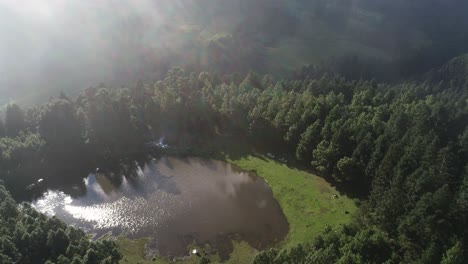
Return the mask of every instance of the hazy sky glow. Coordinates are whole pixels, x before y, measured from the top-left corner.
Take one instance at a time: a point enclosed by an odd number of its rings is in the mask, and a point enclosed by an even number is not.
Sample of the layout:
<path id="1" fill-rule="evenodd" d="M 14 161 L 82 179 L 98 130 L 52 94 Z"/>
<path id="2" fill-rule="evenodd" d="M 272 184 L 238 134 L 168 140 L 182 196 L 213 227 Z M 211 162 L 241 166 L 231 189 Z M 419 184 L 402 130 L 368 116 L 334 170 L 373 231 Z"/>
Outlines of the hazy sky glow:
<path id="1" fill-rule="evenodd" d="M 171 16 L 171 4 L 162 4 L 166 1 L 116 1 L 106 0 L 92 1 L 70 0 L 0 0 L 0 105 L 20 90 L 46 89 L 55 90 L 67 90 L 80 89 L 103 82 L 108 83 L 119 83 L 118 77 L 122 75 L 122 71 L 135 72 L 139 62 L 142 41 L 156 43 L 155 37 L 160 35 L 161 25 L 165 16 Z"/>
<path id="2" fill-rule="evenodd" d="M 158 0 L 0 0 L 0 106 L 14 98 L 19 105 L 37 104 L 62 91 L 75 97 L 82 89 L 102 83 L 114 87 L 133 85 L 139 78 L 149 84 L 163 77 L 169 68 L 179 66 L 189 71 L 198 70 L 233 72 L 242 72 L 251 69 L 261 73 L 286 74 L 308 64 L 348 55 L 361 55 L 382 60 L 386 63 L 415 48 L 424 47 L 440 40 L 452 43 L 459 38 L 430 37 L 433 32 L 444 32 L 461 23 L 456 22 L 466 16 L 463 12 L 437 21 L 427 20 L 426 17 L 436 17 L 439 13 L 448 14 L 442 5 L 421 12 L 411 9 L 411 1 L 402 0 L 395 4 L 380 0 L 376 7 L 368 6 L 374 0 L 343 1 L 339 0 Z M 461 25 L 454 35 L 462 35 L 465 29 Z"/>
<path id="3" fill-rule="evenodd" d="M 23 0 L 19 1 L 7 0 L 1 0 L 0 3 L 2 8 L 8 9 L 18 15 L 23 16 L 29 17 L 31 19 L 50 19 L 54 14 L 60 8 L 64 1 L 50 0 L 48 1 L 44 0 Z"/>

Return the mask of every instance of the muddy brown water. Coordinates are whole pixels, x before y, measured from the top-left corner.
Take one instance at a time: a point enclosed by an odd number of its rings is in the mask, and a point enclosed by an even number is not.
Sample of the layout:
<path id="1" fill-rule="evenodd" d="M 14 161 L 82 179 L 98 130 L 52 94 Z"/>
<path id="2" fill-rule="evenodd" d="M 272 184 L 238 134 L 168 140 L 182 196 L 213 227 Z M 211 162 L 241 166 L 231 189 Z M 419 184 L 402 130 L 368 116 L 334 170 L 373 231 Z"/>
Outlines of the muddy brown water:
<path id="1" fill-rule="evenodd" d="M 34 207 L 50 216 L 54 215 L 69 224 L 82 228 L 97 237 L 110 232 L 114 235 L 125 235 L 131 238 L 150 237 L 152 241 L 150 247 L 155 252 L 163 256 L 180 256 L 187 255 L 190 247 L 194 242 L 199 245 L 210 245 L 214 252 L 219 253 L 224 259 L 232 250 L 231 239 L 245 240 L 253 247 L 260 250 L 273 246 L 284 238 L 288 232 L 288 223 L 268 184 L 254 173 L 242 171 L 225 162 L 199 158 L 186 158 L 164 157 L 150 162 L 141 167 L 137 167 L 136 177 L 126 177 L 117 185 L 101 174 L 91 174 L 85 179 L 86 193 L 82 196 L 73 198 L 58 190 L 49 190 L 40 198 L 32 203 Z"/>

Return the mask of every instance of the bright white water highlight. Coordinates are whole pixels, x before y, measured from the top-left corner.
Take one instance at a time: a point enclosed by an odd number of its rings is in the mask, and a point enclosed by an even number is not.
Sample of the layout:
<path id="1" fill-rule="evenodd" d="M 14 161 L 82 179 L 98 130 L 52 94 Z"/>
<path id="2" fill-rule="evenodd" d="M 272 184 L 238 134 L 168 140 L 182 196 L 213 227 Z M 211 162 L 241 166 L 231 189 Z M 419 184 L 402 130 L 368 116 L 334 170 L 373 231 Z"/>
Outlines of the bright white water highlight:
<path id="1" fill-rule="evenodd" d="M 233 236 L 242 238 L 258 249 L 264 248 L 284 238 L 288 231 L 288 225 L 284 216 L 268 185 L 259 177 L 251 173 L 240 171 L 224 162 L 194 158 L 164 158 L 148 162 L 144 167 L 136 167 L 132 177 L 113 178 L 102 174 L 91 174 L 85 181 L 86 193 L 83 197 L 73 198 L 59 191 L 47 191 L 42 198 L 34 202 L 33 207 L 51 216 L 55 215 L 68 223 L 82 228 L 99 236 L 111 231 L 114 235 L 125 234 L 131 238 L 144 237 L 153 237 L 153 248 L 163 255 L 169 256 L 184 255 L 191 243 L 209 244 L 224 256 L 230 253 L 230 240 Z"/>

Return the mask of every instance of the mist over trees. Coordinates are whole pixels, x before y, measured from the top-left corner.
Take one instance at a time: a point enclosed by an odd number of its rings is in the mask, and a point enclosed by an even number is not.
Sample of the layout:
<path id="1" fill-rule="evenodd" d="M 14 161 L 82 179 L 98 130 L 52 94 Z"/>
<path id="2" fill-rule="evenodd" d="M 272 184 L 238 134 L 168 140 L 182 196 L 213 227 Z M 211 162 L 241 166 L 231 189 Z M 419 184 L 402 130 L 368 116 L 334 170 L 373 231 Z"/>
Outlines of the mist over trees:
<path id="1" fill-rule="evenodd" d="M 238 0 L 230 1 L 225 0 L 151 1 L 102 1 L 90 3 L 81 1 L 33 1 L 23 4 L 7 1 L 0 2 L 0 35 L 4 41 L 0 45 L 0 56 L 3 62 L 0 68 L 1 105 L 16 98 L 23 106 L 46 101 L 50 94 L 65 91 L 74 97 L 84 89 L 101 82 L 114 86 L 127 86 L 141 79 L 147 82 L 153 82 L 164 77 L 170 67 L 179 66 L 195 72 L 206 71 L 227 74 L 236 72 L 244 74 L 251 70 L 262 73 L 272 73 L 285 77 L 301 67 L 322 62 L 329 66 L 328 70 L 352 78 L 373 78 L 391 80 L 423 73 L 442 64 L 453 57 L 467 52 L 468 37 L 465 29 L 468 22 L 464 12 L 468 7 L 465 1 L 456 0 L 438 1 L 374 1 L 362 0 L 304 1 L 258 0 L 254 1 Z M 358 57 L 358 70 L 350 71 L 342 59 Z"/>
<path id="2" fill-rule="evenodd" d="M 375 1 L 369 0 L 326 0 L 306 1 L 256 0 L 140 1 L 87 3 L 80 1 L 54 2 L 21 6 L 0 0 L 0 87 L 0 104 L 5 104 L 0 124 L 0 263 L 117 263 L 121 257 L 112 241 L 90 242 L 84 233 L 37 212 L 27 204 L 16 205 L 41 194 L 37 181 L 42 178 L 46 187 L 64 186 L 66 193 L 83 187 L 83 179 L 99 165 L 104 170 L 128 170 L 128 164 L 149 154 L 163 154 L 163 150 L 150 147 L 162 137 L 178 153 L 198 155 L 223 151 L 212 143 L 220 139 L 237 140 L 261 153 L 271 152 L 288 157 L 298 167 L 312 170 L 333 183 L 343 192 L 361 199 L 360 212 L 350 224 L 336 230 L 328 228 L 313 241 L 282 250 L 273 249 L 259 253 L 253 263 L 463 263 L 468 259 L 468 92 L 468 55 L 461 55 L 468 52 L 468 2 L 460 0 Z"/>
<path id="3" fill-rule="evenodd" d="M 206 73 L 188 73 L 179 68 L 171 69 L 165 78 L 151 86 L 138 82 L 131 88 L 114 88 L 103 86 L 87 89 L 74 100 L 63 94 L 45 104 L 25 111 L 13 104 L 8 106 L 3 126 L 7 136 L 0 140 L 2 180 L 16 198 L 25 197 L 25 188 L 41 175 L 48 175 L 47 182 L 78 181 L 90 171 L 96 161 L 115 161 L 132 158 L 132 154 L 144 152 L 145 144 L 165 135 L 168 143 L 177 148 L 187 148 L 195 151 L 214 138 L 229 135 L 245 140 L 254 146 L 270 145 L 274 142 L 276 152 L 296 157 L 299 162 L 346 189 L 365 199 L 360 214 L 352 224 L 340 230 L 328 230 L 314 242 L 286 251 L 267 251 L 256 257 L 256 263 L 282 263 L 300 258 L 304 264 L 325 259 L 335 262 L 343 261 L 379 263 L 384 262 L 412 262 L 420 259 L 427 263 L 444 261 L 448 258 L 466 258 L 465 252 L 458 249 L 466 243 L 466 187 L 468 151 L 467 57 L 463 56 L 452 60 L 444 66 L 426 74 L 423 81 L 406 81 L 393 85 L 362 80 L 348 80 L 338 75 L 324 74 L 321 78 L 283 79 L 276 80 L 267 75 L 263 76 L 250 72 L 243 78 Z"/>

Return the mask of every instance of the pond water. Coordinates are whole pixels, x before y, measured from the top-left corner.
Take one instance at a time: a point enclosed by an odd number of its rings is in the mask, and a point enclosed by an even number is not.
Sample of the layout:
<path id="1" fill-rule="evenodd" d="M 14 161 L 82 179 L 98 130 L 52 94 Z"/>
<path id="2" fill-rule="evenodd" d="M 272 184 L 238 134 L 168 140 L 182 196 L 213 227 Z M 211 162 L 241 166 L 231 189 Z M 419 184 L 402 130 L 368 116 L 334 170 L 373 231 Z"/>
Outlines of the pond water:
<path id="1" fill-rule="evenodd" d="M 142 166 L 136 166 L 134 176 L 122 177 L 120 181 L 110 180 L 111 177 L 98 173 L 89 175 L 85 180 L 86 191 L 80 197 L 72 197 L 60 191 L 49 190 L 40 198 L 33 202 L 34 207 L 51 216 L 55 215 L 67 223 L 82 228 L 98 237 L 110 232 L 114 235 L 123 234 L 131 238 L 148 237 L 152 239 L 150 248 L 164 256 L 180 256 L 188 254 L 188 247 L 195 242 L 199 245 L 209 244 L 213 250 L 225 258 L 232 250 L 231 239 L 240 239 L 246 241 L 253 247 L 261 250 L 274 245 L 285 237 L 288 231 L 288 223 L 268 184 L 254 173 L 242 171 L 225 162 L 198 158 L 184 158 L 165 157 L 148 162 Z"/>

